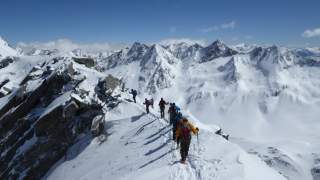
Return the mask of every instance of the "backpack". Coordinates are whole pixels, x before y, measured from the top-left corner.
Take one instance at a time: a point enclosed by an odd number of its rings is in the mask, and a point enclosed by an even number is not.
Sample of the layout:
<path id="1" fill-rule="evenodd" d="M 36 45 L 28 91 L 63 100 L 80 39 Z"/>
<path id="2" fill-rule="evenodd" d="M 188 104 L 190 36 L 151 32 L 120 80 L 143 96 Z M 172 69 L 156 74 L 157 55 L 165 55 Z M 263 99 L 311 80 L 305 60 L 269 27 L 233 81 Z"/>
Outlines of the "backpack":
<path id="1" fill-rule="evenodd" d="M 190 138 L 191 137 L 190 130 L 191 132 L 189 125 L 187 124 L 182 124 L 181 126 L 181 130 L 182 138 L 185 140 Z"/>
<path id="2" fill-rule="evenodd" d="M 137 91 L 135 90 L 133 90 L 132 93 L 135 97 L 137 95 Z"/>
<path id="3" fill-rule="evenodd" d="M 175 123 L 177 123 L 182 119 L 182 115 L 179 111 L 176 115 L 174 121 L 175 119 Z"/>
<path id="4" fill-rule="evenodd" d="M 169 111 L 171 114 L 176 113 L 176 108 L 175 107 L 171 105 L 169 109 Z"/>
<path id="5" fill-rule="evenodd" d="M 174 108 L 177 114 L 180 113 L 180 109 L 181 110 L 178 106 L 175 106 Z"/>
<path id="6" fill-rule="evenodd" d="M 159 106 L 162 108 L 164 108 L 166 103 L 164 100 L 162 100 L 159 102 Z"/>

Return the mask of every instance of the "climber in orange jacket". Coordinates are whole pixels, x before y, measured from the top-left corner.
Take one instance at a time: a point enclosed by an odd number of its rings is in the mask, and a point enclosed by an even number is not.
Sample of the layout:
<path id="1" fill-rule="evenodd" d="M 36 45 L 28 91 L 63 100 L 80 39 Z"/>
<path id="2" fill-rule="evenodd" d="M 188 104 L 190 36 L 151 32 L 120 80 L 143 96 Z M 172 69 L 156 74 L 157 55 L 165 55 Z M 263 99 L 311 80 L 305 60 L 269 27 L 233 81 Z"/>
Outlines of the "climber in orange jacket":
<path id="1" fill-rule="evenodd" d="M 186 159 L 186 158 L 188 155 L 189 148 L 191 141 L 191 133 L 196 134 L 199 132 L 199 129 L 191 124 L 186 118 L 183 118 L 180 122 L 177 128 L 176 133 L 176 141 L 180 140 L 180 149 L 181 159 L 181 163 L 185 163 Z"/>

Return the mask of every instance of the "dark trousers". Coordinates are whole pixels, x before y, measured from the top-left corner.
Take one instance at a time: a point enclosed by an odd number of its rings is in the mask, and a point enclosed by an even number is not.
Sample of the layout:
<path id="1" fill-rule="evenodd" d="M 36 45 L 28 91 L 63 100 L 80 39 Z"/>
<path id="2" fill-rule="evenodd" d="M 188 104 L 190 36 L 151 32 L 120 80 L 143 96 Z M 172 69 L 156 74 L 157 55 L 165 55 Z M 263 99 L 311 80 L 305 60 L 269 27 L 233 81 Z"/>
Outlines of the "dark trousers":
<path id="1" fill-rule="evenodd" d="M 136 96 L 133 96 L 134 103 L 136 103 Z"/>
<path id="2" fill-rule="evenodd" d="M 176 133 L 177 125 L 175 124 L 173 124 L 172 130 L 173 136 L 173 140 L 177 139 L 176 138 Z"/>
<path id="3" fill-rule="evenodd" d="M 148 115 L 149 112 L 149 105 L 146 105 L 146 111 Z"/>
<path id="4" fill-rule="evenodd" d="M 191 140 L 191 136 L 190 138 L 181 138 L 180 141 L 180 148 L 181 160 L 184 161 L 186 160 L 186 158 L 188 155 L 189 148 Z"/>
<path id="5" fill-rule="evenodd" d="M 166 108 L 160 108 L 161 119 L 162 118 L 166 117 L 165 116 L 165 111 L 164 113 L 165 109 Z"/>
<path id="6" fill-rule="evenodd" d="M 175 115 L 171 113 L 169 113 L 169 121 L 170 125 L 174 124 L 175 122 Z"/>

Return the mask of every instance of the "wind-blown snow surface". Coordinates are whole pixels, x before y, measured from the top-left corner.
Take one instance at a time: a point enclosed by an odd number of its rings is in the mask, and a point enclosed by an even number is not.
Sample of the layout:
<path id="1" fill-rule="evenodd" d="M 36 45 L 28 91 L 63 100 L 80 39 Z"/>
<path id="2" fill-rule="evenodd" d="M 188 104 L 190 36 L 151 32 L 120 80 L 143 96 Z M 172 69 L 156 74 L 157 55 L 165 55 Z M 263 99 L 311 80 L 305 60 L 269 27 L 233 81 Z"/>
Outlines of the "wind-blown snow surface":
<path id="1" fill-rule="evenodd" d="M 270 168 L 262 161 L 256 157 L 248 154 L 236 145 L 229 142 L 214 134 L 215 129 L 213 129 L 204 125 L 200 126 L 202 130 L 199 137 L 199 143 L 194 136 L 187 165 L 183 165 L 179 163 L 180 155 L 175 143 L 171 139 L 171 128 L 167 122 L 156 115 L 156 111 L 152 110 L 152 114 L 146 114 L 140 105 L 124 102 L 111 112 L 107 118 L 107 130 L 109 134 L 108 138 L 105 142 L 101 144 L 96 140 L 92 141 L 76 158 L 69 159 L 61 164 L 49 175 L 48 179 L 110 179 L 114 180 L 119 179 L 123 180 L 130 179 L 149 180 L 176 179 L 187 180 L 210 179 L 222 179 L 226 180 L 237 179 L 244 179 L 249 180 L 264 179 L 269 180 L 286 179 L 274 170 Z M 75 151 L 79 148 L 81 148 L 81 144 L 77 144 L 72 150 Z"/>
<path id="2" fill-rule="evenodd" d="M 290 49 L 276 46 L 265 47 L 241 45 L 230 48 L 218 40 L 206 47 L 198 44 L 180 42 L 176 44 L 154 45 L 150 46 L 140 43 L 134 43 L 131 48 L 126 48 L 109 55 L 91 56 L 77 50 L 70 52 L 58 52 L 37 50 L 31 55 L 18 55 L 14 62 L 0 70 L 0 82 L 6 79 L 11 80 L 5 86 L 14 90 L 34 65 L 40 65 L 50 59 L 57 57 L 67 58 L 69 63 L 72 56 L 94 57 L 97 62 L 95 69 L 90 69 L 74 62 L 76 69 L 87 77 L 87 81 L 80 86 L 89 91 L 90 97 L 94 96 L 94 86 L 100 78 L 110 74 L 119 78 L 125 83 L 127 88 L 133 88 L 139 90 L 138 105 L 126 102 L 127 95 L 122 94 L 122 103 L 115 109 L 107 113 L 108 133 L 108 140 L 101 144 L 94 138 L 92 142 L 90 137 L 85 137 L 71 149 L 67 156 L 53 168 L 46 178 L 51 179 L 178 179 L 275 179 L 306 180 L 317 179 L 312 168 L 318 168 L 320 125 L 318 118 L 320 114 L 320 58 L 319 48 Z M 143 114 L 142 101 L 146 96 L 155 98 L 155 109 L 160 96 L 171 102 L 176 102 L 183 110 L 183 114 L 200 127 L 199 146 L 194 136 L 191 148 L 190 157 L 186 166 L 177 163 L 179 154 L 170 138 L 170 128 L 165 120 L 159 120 L 157 108 L 149 115 Z M 219 127 L 232 136 L 229 142 L 214 134 Z M 11 97 L 8 95 L 0 99 L 0 104 Z"/>

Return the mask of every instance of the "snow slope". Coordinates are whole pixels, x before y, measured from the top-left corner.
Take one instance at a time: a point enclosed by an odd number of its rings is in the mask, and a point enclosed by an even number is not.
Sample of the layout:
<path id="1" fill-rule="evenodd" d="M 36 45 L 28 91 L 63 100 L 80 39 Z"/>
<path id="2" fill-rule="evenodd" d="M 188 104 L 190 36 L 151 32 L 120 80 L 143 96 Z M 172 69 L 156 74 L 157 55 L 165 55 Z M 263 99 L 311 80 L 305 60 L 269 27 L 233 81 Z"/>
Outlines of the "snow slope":
<path id="1" fill-rule="evenodd" d="M 205 47 L 196 43 L 182 42 L 149 45 L 134 43 L 131 48 L 125 48 L 110 55 L 90 56 L 97 62 L 97 66 L 91 69 L 74 62 L 75 69 L 87 78 L 79 87 L 87 90 L 92 98 L 96 95 L 94 88 L 98 80 L 110 74 L 121 79 L 127 88 L 133 88 L 138 90 L 139 105 L 144 98 L 154 98 L 156 104 L 162 96 L 169 102 L 175 102 L 183 109 L 183 113 L 200 127 L 200 147 L 194 137 L 187 167 L 178 164 L 179 154 L 170 140 L 170 128 L 165 120 L 160 120 L 155 110 L 149 115 L 143 114 L 143 107 L 127 102 L 128 94 L 122 94 L 122 103 L 115 109 L 107 113 L 108 140 L 101 144 L 97 140 L 87 136 L 83 137 L 56 166 L 48 175 L 47 179 L 133 179 L 213 179 L 274 179 L 307 180 L 316 179 L 317 175 L 320 143 L 318 142 L 320 126 L 318 119 L 320 104 L 320 73 L 319 48 L 307 48 L 293 49 L 275 46 L 265 47 L 240 45 L 230 48 L 221 41 L 217 41 Z M 35 50 L 35 54 L 20 56 L 12 63 L 0 70 L 0 83 L 6 79 L 10 80 L 6 87 L 14 89 L 35 65 L 41 65 L 54 58 L 61 58 L 68 62 L 72 61 L 71 57 L 84 57 L 88 55 L 80 50 L 50 53 Z M 214 133 L 219 127 L 232 136 L 229 143 Z M 0 103 L 9 99 L 10 95 L 0 99 Z"/>
<path id="2" fill-rule="evenodd" d="M 318 121 L 320 104 L 319 77 L 320 71 L 317 51 L 312 51 L 308 49 L 293 49 L 275 46 L 265 47 L 251 46 L 236 53 L 219 40 L 206 47 L 193 48 L 191 44 L 181 43 L 163 46 L 157 45 L 156 51 L 151 51 L 156 46 L 149 47 L 145 56 L 125 65 L 115 66 L 111 68 L 105 68 L 104 72 L 114 74 L 118 77 L 122 78 L 128 87 L 138 89 L 141 97 L 153 97 L 157 103 L 161 96 L 170 102 L 175 102 L 183 109 L 194 116 L 202 122 L 209 126 L 218 125 L 232 136 L 244 140 L 238 141 L 233 141 L 249 152 L 268 152 L 268 145 L 261 147 L 261 143 L 266 143 L 293 159 L 287 162 L 280 153 L 276 157 L 302 171 L 297 171 L 299 176 L 290 175 L 289 171 L 284 171 L 278 166 L 269 163 L 269 165 L 291 179 L 298 179 L 302 177 L 306 179 L 312 179 L 310 168 L 314 163 L 313 155 L 320 143 L 315 139 L 319 138 L 320 125 Z M 156 63 L 152 63 L 155 58 L 159 64 L 166 65 L 167 71 L 155 71 L 153 68 Z M 255 150 L 250 151 L 243 147 L 242 142 L 250 142 Z M 303 141 L 314 146 L 308 148 L 299 149 L 299 145 Z M 257 155 L 267 163 L 276 155 L 269 153 L 267 159 Z M 154 66 L 143 68 L 140 63 L 148 61 Z M 103 62 L 97 66 L 106 66 L 108 62 Z M 162 77 L 161 81 L 157 83 L 158 77 Z M 127 62 L 125 56 L 121 62 Z M 152 82 L 154 86 L 145 86 Z M 164 81 L 169 86 L 163 86 Z M 306 159 L 301 161 L 299 157 Z"/>
<path id="3" fill-rule="evenodd" d="M 7 67 L 1 69 L 0 72 L 0 82 L 2 82 L 7 79 L 10 80 L 6 85 L 7 88 L 11 89 L 19 87 L 19 85 L 21 82 L 25 77 L 31 70 L 32 68 L 38 64 L 43 63 L 46 59 L 42 57 L 39 57 L 21 56 L 17 58 L 16 58 L 14 63 L 9 64 Z"/>
<path id="4" fill-rule="evenodd" d="M 86 147 L 80 147 L 84 144 L 76 144 L 69 154 L 72 154 L 82 148 L 81 152 L 78 156 L 69 158 L 67 153 L 65 161 L 49 174 L 48 179 L 119 179 L 123 180 L 130 179 L 144 180 L 177 179 L 185 180 L 210 179 L 223 179 L 227 180 L 234 179 L 243 179 L 250 180 L 263 179 L 270 180 L 283 179 L 285 178 L 269 167 L 262 161 L 256 157 L 248 154 L 235 144 L 230 143 L 219 136 L 215 135 L 212 128 L 199 123 L 201 131 L 198 142 L 194 136 L 191 146 L 189 158 L 186 166 L 179 163 L 180 156 L 175 144 L 171 139 L 171 128 L 165 120 L 159 118 L 153 109 L 151 114 L 145 114 L 141 106 L 136 104 L 130 103 L 124 101 L 121 105 L 111 111 L 106 118 L 107 125 L 108 139 L 102 144 L 96 139 L 88 143 Z"/>

